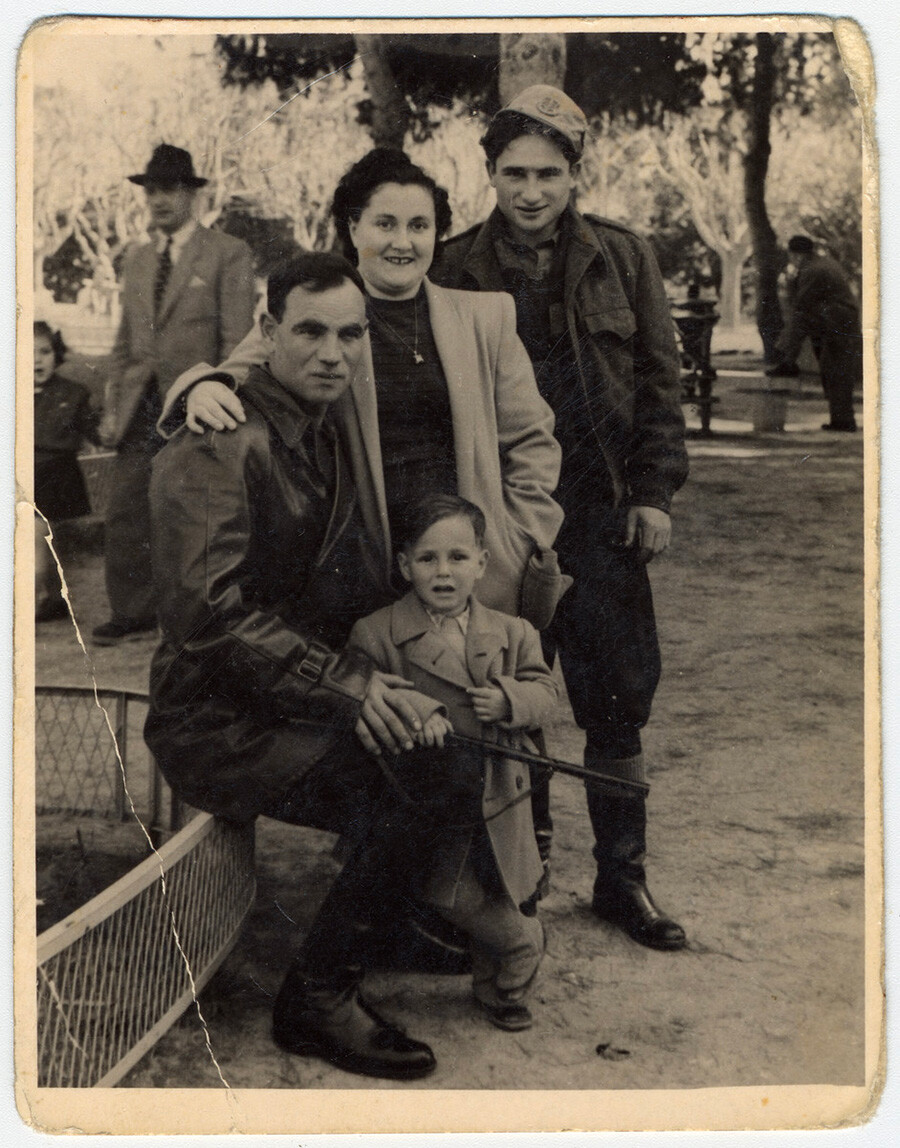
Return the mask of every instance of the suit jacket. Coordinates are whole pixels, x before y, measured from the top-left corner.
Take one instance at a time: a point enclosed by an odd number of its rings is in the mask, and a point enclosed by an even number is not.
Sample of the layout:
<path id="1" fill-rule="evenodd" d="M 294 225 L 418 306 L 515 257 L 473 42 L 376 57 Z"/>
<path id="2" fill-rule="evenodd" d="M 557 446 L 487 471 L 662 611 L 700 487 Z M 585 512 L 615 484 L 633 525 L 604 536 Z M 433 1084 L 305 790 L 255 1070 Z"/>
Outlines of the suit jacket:
<path id="1" fill-rule="evenodd" d="M 534 749 L 525 732 L 539 728 L 557 702 L 557 687 L 543 659 L 539 636 L 529 622 L 489 609 L 473 598 L 466 637 L 466 667 L 436 632 L 429 616 L 414 593 L 410 592 L 399 601 L 356 623 L 351 632 L 348 646 L 365 652 L 381 670 L 407 677 L 421 694 L 445 706 L 456 733 Z M 532 895 L 543 872 L 534 837 L 528 766 L 490 755 L 485 758 L 485 780 L 482 811 L 503 885 L 517 906 Z M 466 688 L 490 684 L 500 686 L 510 703 L 511 720 L 484 727 L 475 716 Z M 456 851 L 457 878 L 466 853 Z"/>
<path id="2" fill-rule="evenodd" d="M 520 611 L 523 573 L 534 550 L 551 549 L 562 521 L 562 511 L 552 497 L 558 481 L 561 454 L 553 435 L 554 415 L 538 392 L 530 360 L 516 332 L 513 300 L 506 294 L 477 295 L 437 287 L 424 280 L 434 338 L 448 384 L 455 445 L 459 493 L 481 507 L 487 518 L 486 546 L 492 555 L 478 594 L 485 604 L 514 615 Z M 361 510 L 371 535 L 385 540 L 382 558 L 386 572 L 391 574 L 393 559 L 385 496 L 373 363 L 369 343 L 351 389 L 335 405 L 335 414 L 345 427 Z M 265 360 L 266 348 L 256 329 L 215 372 L 209 365 L 213 358 L 186 373 L 167 396 L 161 426 L 175 426 L 181 421 L 179 401 L 191 385 L 212 373 L 223 373 L 240 385 L 251 365 Z"/>
<path id="3" fill-rule="evenodd" d="M 673 324 L 664 284 L 650 245 L 632 230 L 612 221 L 581 215 L 569 206 L 562 220 L 566 250 L 564 277 L 564 316 L 570 351 L 577 366 L 580 386 L 574 387 L 570 401 L 584 405 L 594 433 L 598 464 L 607 470 L 617 504 L 646 505 L 669 511 L 672 498 L 687 478 L 688 462 L 684 439 L 679 362 Z M 505 281 L 494 247 L 495 230 L 501 218 L 496 208 L 488 220 L 445 242 L 432 274 L 436 282 L 445 286 L 483 292 L 505 291 Z"/>
<path id="4" fill-rule="evenodd" d="M 112 425 L 112 445 L 118 444 L 128 427 L 148 383 L 154 378 L 162 398 L 177 376 L 200 359 L 219 360 L 227 356 L 251 328 L 254 310 L 255 286 L 250 249 L 239 239 L 198 226 L 184 245 L 170 275 L 158 315 L 154 315 L 154 288 L 159 257 L 154 244 L 148 243 L 131 250 L 125 260 L 121 320 L 114 347 L 104 406 L 107 418 Z"/>

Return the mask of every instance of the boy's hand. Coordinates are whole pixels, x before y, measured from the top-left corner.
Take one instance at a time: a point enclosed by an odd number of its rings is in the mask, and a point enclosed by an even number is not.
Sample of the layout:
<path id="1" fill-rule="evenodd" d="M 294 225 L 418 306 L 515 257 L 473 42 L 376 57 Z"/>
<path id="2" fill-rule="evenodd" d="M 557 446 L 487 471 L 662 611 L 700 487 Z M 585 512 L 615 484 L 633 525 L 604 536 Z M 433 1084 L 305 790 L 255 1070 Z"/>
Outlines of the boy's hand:
<path id="1" fill-rule="evenodd" d="M 186 399 L 186 424 L 189 430 L 195 433 L 202 433 L 207 425 L 217 431 L 236 429 L 238 424 L 246 421 L 243 405 L 237 395 L 224 383 L 215 379 L 204 379 L 195 385 L 189 392 Z"/>
<path id="2" fill-rule="evenodd" d="M 443 748 L 445 735 L 454 732 L 451 722 L 437 710 L 425 722 L 421 730 L 414 735 L 415 739 L 419 746 Z"/>
<path id="3" fill-rule="evenodd" d="M 509 702 L 505 693 L 499 687 L 487 686 L 488 687 L 470 688 L 466 691 L 472 699 L 474 712 L 478 720 L 486 724 L 507 720 L 511 717 Z"/>

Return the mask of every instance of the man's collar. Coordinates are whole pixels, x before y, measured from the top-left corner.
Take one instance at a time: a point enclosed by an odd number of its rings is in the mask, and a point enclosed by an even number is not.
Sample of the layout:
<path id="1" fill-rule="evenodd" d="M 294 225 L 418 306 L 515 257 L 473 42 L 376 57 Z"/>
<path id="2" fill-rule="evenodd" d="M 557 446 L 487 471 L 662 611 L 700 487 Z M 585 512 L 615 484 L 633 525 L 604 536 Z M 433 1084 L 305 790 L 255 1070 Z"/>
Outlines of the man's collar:
<path id="1" fill-rule="evenodd" d="M 515 249 L 536 251 L 540 247 L 551 246 L 555 248 L 560 240 L 565 218 L 565 212 L 557 222 L 557 226 L 552 236 L 537 243 L 530 243 L 517 237 L 508 221 L 496 207 L 490 219 L 492 225 L 494 240 L 507 243 Z"/>
<path id="2" fill-rule="evenodd" d="M 158 236 L 156 243 L 157 251 L 162 252 L 167 243 L 171 239 L 170 253 L 180 252 L 199 226 L 198 220 L 191 218 L 180 228 L 170 235 L 162 233 Z"/>
<path id="3" fill-rule="evenodd" d="M 468 603 L 465 608 L 457 615 L 451 617 L 443 614 L 437 614 L 425 607 L 426 612 L 437 630 L 442 630 L 446 624 L 453 623 L 457 625 L 464 636 L 467 634 L 470 614 L 470 606 Z"/>
<path id="4" fill-rule="evenodd" d="M 328 416 L 328 409 L 314 417 L 300 403 L 273 375 L 266 364 L 253 366 L 241 390 L 241 397 L 247 399 L 268 421 L 290 449 L 297 450 L 305 433 L 312 424 L 320 429 Z"/>

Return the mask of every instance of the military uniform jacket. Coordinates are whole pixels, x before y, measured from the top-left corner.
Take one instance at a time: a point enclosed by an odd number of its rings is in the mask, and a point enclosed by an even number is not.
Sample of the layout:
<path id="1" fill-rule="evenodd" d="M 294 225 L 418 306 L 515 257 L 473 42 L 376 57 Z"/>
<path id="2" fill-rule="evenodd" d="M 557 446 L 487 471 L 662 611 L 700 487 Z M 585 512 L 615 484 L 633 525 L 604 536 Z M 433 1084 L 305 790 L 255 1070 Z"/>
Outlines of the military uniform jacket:
<path id="1" fill-rule="evenodd" d="M 635 233 L 616 223 L 580 214 L 570 207 L 565 221 L 564 318 L 571 350 L 578 367 L 580 392 L 577 398 L 586 405 L 599 453 L 608 470 L 616 502 L 652 506 L 668 511 L 674 494 L 687 478 L 688 464 L 684 441 L 684 420 L 680 405 L 680 368 L 672 321 L 663 281 L 649 244 Z M 496 208 L 487 221 L 448 241 L 432 271 L 432 280 L 445 286 L 482 291 L 502 291 L 506 287 L 493 245 L 499 214 Z"/>

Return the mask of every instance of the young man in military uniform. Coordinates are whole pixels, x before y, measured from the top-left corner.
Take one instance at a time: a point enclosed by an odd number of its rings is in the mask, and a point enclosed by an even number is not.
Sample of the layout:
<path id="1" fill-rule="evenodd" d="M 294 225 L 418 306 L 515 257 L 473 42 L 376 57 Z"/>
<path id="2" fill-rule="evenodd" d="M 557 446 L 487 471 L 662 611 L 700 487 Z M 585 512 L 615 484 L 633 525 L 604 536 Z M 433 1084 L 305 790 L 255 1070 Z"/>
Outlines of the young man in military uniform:
<path id="1" fill-rule="evenodd" d="M 588 126 L 582 110 L 557 88 L 537 84 L 523 91 L 495 116 L 482 142 L 498 204 L 486 222 L 448 241 L 431 278 L 444 286 L 511 293 L 516 301 L 519 334 L 529 351 L 542 395 L 554 409 L 563 462 L 557 497 L 567 516 L 557 543 L 562 570 L 576 578 L 544 636 L 546 656 L 558 653 L 576 721 L 586 733 L 585 765 L 630 780 L 645 780 L 640 731 L 647 721 L 661 668 L 647 563 L 670 545 L 670 500 L 687 476 L 678 356 L 665 288 L 649 244 L 625 226 L 577 213 L 571 202 Z M 656 907 L 647 889 L 644 867 L 646 811 L 642 796 L 611 798 L 586 785 L 597 865 L 592 907 L 599 918 L 616 923 L 637 941 L 660 950 L 684 947 L 684 930 Z M 548 857 L 552 825 L 546 796 L 535 799 L 535 818 L 543 854 Z"/>

